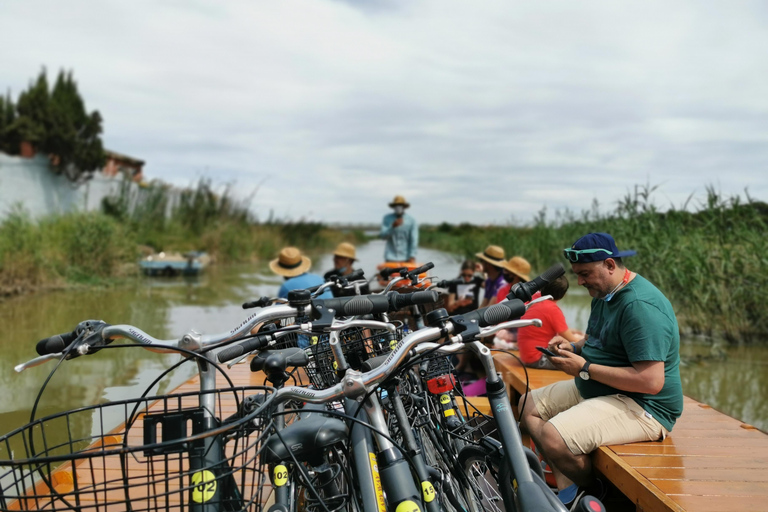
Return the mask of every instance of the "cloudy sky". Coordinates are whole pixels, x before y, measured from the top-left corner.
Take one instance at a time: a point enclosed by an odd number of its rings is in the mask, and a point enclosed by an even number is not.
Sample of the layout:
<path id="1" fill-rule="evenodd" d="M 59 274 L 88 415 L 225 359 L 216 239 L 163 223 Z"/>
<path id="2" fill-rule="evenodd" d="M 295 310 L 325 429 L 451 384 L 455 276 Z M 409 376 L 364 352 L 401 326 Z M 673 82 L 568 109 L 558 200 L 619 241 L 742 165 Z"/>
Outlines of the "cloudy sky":
<path id="1" fill-rule="evenodd" d="M 104 117 L 105 147 L 146 160 L 145 177 L 187 186 L 204 176 L 219 184 L 231 184 L 243 199 L 255 193 L 252 204 L 256 214 L 337 222 L 378 222 L 394 194 L 404 194 L 412 204 L 411 213 L 422 222 L 524 223 L 545 206 L 548 212 L 588 209 L 595 198 L 607 209 L 637 184 L 660 186 L 654 197 L 659 207 L 680 206 L 690 194 L 702 201 L 708 184 L 727 195 L 744 194 L 768 201 L 768 3 L 731 1 L 556 1 L 546 2 L 431 0 L 129 1 L 7 1 L 0 2 L 0 86 L 16 96 L 44 66 L 51 77 L 61 69 L 73 71 L 89 110 L 98 109 Z"/>

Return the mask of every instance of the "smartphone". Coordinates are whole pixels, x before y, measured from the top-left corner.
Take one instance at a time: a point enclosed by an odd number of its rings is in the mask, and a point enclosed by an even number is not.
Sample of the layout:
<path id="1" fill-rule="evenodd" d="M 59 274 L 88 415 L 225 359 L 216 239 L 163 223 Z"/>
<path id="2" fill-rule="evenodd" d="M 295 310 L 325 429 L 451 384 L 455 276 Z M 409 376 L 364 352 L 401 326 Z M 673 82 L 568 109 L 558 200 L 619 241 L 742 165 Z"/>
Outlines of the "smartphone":
<path id="1" fill-rule="evenodd" d="M 548 349 L 548 348 L 541 347 L 539 346 L 534 347 L 541 352 L 549 357 L 561 357 Z"/>

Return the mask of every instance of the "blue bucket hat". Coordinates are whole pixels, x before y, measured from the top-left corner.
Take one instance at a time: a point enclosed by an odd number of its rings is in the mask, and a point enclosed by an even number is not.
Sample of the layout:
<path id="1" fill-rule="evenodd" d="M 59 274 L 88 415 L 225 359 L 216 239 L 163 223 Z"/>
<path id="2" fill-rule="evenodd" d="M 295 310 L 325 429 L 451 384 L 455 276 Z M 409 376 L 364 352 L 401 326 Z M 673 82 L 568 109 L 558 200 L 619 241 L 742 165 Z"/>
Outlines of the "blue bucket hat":
<path id="1" fill-rule="evenodd" d="M 564 255 L 571 263 L 584 263 L 602 261 L 608 258 L 622 258 L 636 255 L 636 251 L 632 250 L 624 251 L 619 251 L 612 236 L 606 233 L 589 233 L 576 241 L 571 248 L 564 249 Z"/>

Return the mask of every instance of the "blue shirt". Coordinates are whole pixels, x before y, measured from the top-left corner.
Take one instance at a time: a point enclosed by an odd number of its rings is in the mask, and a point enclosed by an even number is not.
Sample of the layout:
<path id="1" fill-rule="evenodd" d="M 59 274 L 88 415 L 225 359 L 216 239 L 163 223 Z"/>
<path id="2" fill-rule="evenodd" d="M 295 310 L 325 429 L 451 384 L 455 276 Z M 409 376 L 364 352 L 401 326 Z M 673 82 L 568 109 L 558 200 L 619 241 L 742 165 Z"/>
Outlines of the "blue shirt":
<path id="1" fill-rule="evenodd" d="M 414 218 L 406 214 L 402 214 L 403 222 L 400 226 L 392 228 L 392 224 L 398 218 L 393 212 L 383 217 L 380 235 L 381 238 L 387 239 L 384 256 L 386 261 L 390 261 L 403 262 L 416 257 L 418 245 L 418 226 Z"/>
<path id="2" fill-rule="evenodd" d="M 278 292 L 278 298 L 287 298 L 289 290 L 302 290 L 323 284 L 325 282 L 323 278 L 318 275 L 310 273 L 305 273 L 298 276 L 286 280 L 281 286 Z M 327 289 L 317 298 L 322 299 L 329 299 L 334 297 L 330 289 Z"/>
<path id="3" fill-rule="evenodd" d="M 316 286 L 323 284 L 326 281 L 318 275 L 310 273 L 305 273 L 298 276 L 286 280 L 281 286 L 278 292 L 278 298 L 287 298 L 288 292 L 292 290 L 301 290 Z M 299 348 L 307 348 L 310 344 L 309 337 L 305 334 L 298 334 L 297 344 Z M 330 299 L 334 296 L 329 288 L 323 291 L 323 293 L 316 298 L 323 299 Z M 297 319 L 297 322 L 303 321 L 306 317 Z"/>

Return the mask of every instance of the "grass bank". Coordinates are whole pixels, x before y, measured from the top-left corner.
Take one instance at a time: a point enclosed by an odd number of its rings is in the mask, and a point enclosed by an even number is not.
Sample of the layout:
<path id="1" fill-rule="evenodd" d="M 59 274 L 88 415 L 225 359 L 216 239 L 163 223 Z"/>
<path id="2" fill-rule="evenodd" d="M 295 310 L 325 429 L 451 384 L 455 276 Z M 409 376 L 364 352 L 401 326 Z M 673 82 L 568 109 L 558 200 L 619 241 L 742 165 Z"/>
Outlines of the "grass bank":
<path id="1" fill-rule="evenodd" d="M 14 212 L 0 224 L 0 297 L 40 288 L 79 285 L 105 284 L 138 275 L 136 262 L 143 251 L 179 251 L 200 250 L 209 252 L 217 263 L 254 262 L 272 259 L 284 245 L 294 245 L 309 253 L 315 253 L 329 249 L 342 240 L 357 242 L 365 240 L 363 233 L 342 233 L 315 222 L 278 220 L 272 219 L 261 222 L 251 216 L 247 203 L 233 200 L 228 190 L 216 193 L 208 181 L 201 181 L 195 188 L 179 191 L 159 184 L 132 191 L 127 186 L 121 194 L 104 202 L 102 212 L 74 213 L 33 221 L 22 211 Z"/>
<path id="2" fill-rule="evenodd" d="M 732 341 L 768 340 L 768 205 L 750 199 L 742 200 L 738 197 L 723 198 L 712 188 L 708 188 L 706 199 L 696 208 L 683 208 L 660 212 L 652 202 L 653 187 L 636 187 L 635 191 L 621 199 L 613 212 L 601 213 L 596 205 L 592 210 L 576 214 L 569 212 L 558 214 L 555 219 L 548 219 L 542 210 L 532 226 L 479 227 L 465 224 L 422 227 L 420 237 L 423 245 L 470 257 L 490 243 L 504 247 L 508 255 L 523 255 L 538 272 L 557 260 L 566 263 L 561 252 L 583 234 L 596 231 L 611 232 L 620 248 L 636 249 L 639 255 L 627 260 L 628 266 L 654 282 L 666 295 L 676 309 L 681 326 L 691 333 L 715 337 L 722 336 Z"/>

